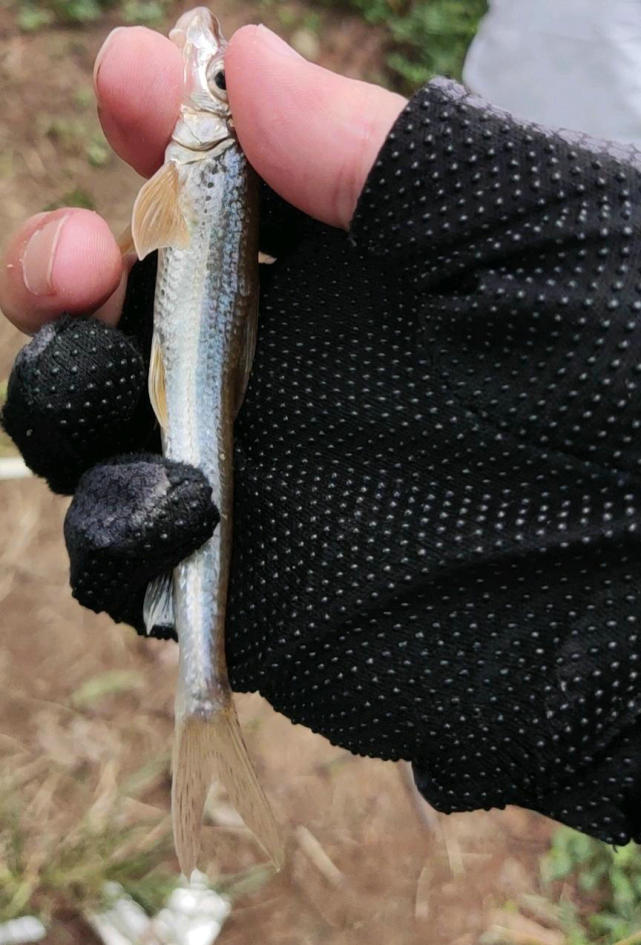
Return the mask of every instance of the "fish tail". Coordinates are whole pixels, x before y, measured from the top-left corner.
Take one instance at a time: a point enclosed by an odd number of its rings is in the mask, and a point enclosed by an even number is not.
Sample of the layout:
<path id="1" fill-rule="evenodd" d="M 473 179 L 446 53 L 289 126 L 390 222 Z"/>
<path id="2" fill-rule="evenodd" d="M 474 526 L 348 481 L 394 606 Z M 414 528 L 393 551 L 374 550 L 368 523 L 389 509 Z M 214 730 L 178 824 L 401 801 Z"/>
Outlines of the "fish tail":
<path id="1" fill-rule="evenodd" d="M 259 783 L 244 743 L 234 704 L 230 704 L 209 714 L 192 714 L 177 720 L 173 764 L 172 801 L 172 816 L 175 847 L 182 872 L 188 879 L 196 865 L 200 844 L 200 835 L 204 805 L 211 781 L 217 776 L 226 788 L 231 802 L 266 851 L 277 869 L 283 865 L 284 855 L 277 825 L 268 801 Z"/>

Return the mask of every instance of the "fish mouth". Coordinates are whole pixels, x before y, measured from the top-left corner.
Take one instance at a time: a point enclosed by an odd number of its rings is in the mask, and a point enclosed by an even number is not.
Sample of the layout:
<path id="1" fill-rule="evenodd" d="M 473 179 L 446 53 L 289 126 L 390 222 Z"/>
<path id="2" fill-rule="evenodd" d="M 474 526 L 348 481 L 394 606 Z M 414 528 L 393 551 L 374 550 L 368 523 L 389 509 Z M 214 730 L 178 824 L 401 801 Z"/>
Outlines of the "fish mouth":
<path id="1" fill-rule="evenodd" d="M 200 6 L 182 14 L 169 34 L 169 39 L 176 44 L 182 50 L 188 43 L 196 47 L 207 45 L 211 51 L 211 47 L 219 48 L 224 41 L 219 21 L 207 7 Z"/>
<path id="2" fill-rule="evenodd" d="M 183 14 L 169 34 L 169 39 L 181 50 L 183 62 L 184 95 L 183 108 L 190 108 L 198 112 L 213 113 L 225 121 L 230 115 L 226 95 L 210 85 L 210 70 L 219 68 L 223 71 L 223 56 L 227 45 L 219 22 L 207 7 L 201 6 Z M 199 134 L 198 138 L 204 141 L 204 137 Z"/>

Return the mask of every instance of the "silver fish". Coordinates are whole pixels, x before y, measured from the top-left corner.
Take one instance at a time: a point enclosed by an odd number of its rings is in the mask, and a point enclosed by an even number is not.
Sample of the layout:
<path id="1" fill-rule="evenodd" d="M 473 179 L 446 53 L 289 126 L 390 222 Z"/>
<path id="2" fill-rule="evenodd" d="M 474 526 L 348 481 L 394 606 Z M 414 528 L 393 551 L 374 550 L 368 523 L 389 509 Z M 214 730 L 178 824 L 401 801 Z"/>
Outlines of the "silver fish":
<path id="1" fill-rule="evenodd" d="M 159 248 L 149 387 L 154 409 L 161 425 L 164 456 L 200 467 L 209 480 L 221 520 L 211 540 L 177 566 L 171 577 L 150 583 L 144 604 L 147 626 L 174 619 L 180 651 L 173 764 L 172 811 L 175 845 L 182 872 L 189 877 L 198 857 L 203 808 L 210 782 L 218 774 L 235 806 L 278 867 L 283 859 L 277 827 L 244 745 L 228 681 L 225 654 L 225 619 L 232 533 L 233 422 L 245 393 L 255 346 L 258 293 L 257 184 L 235 136 L 226 94 L 223 57 L 226 45 L 219 24 L 207 8 L 200 7 L 182 15 L 169 36 L 183 52 L 186 94 L 162 167 L 142 188 L 133 207 L 131 233 L 138 257 Z"/>

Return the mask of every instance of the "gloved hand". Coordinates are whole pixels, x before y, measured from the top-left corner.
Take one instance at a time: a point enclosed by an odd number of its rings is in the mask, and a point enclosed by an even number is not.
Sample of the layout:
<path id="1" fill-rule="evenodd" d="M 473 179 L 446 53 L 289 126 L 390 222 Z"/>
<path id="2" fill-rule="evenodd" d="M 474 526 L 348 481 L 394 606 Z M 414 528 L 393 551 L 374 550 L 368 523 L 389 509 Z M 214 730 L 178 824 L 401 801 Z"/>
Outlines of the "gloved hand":
<path id="1" fill-rule="evenodd" d="M 259 338 L 254 368 L 235 430 L 235 533 L 227 631 L 229 677 L 235 690 L 260 690 L 278 710 L 357 753 L 412 760 L 420 789 L 437 808 L 448 811 L 519 803 L 616 843 L 640 836 L 637 672 L 639 599 L 639 397 L 635 396 L 641 341 L 637 312 L 640 257 L 639 167 L 595 144 L 567 141 L 494 112 L 452 83 L 435 82 L 418 93 L 398 120 L 368 177 L 347 234 L 297 213 L 265 193 L 262 244 L 278 261 L 262 270 Z M 154 435 L 143 393 L 152 274 L 144 264 L 132 271 L 120 334 L 71 320 L 37 336 L 13 378 L 4 422 L 32 463 L 56 485 L 67 456 L 77 457 L 77 474 L 114 453 L 152 449 Z M 80 480 L 66 523 L 76 593 L 83 602 L 140 626 L 139 614 L 112 607 L 138 561 L 143 582 L 205 539 L 215 518 L 199 473 L 126 457 L 118 463 L 91 468 Z M 257 30 L 243 63 L 242 30 L 226 61 L 228 88 L 241 142 L 259 172 L 287 198 L 294 174 L 274 159 L 274 127 L 261 111 L 261 89 L 284 89 L 322 98 L 326 72 L 266 47 Z M 333 223 L 347 225 L 344 182 L 359 179 L 335 171 L 336 205 L 323 211 L 314 187 L 297 199 L 300 207 Z M 97 377 L 95 396 L 110 436 L 99 430 L 95 406 L 68 367 Z M 56 408 L 49 411 L 51 363 L 68 384 Z M 306 128 L 297 156 L 324 170 Z M 91 333 L 88 353 L 72 342 L 81 324 Z M 242 129 L 251 116 L 260 146 L 254 152 Z M 120 541 L 129 556 L 107 567 Z M 184 488 L 185 503 L 170 497 Z"/>

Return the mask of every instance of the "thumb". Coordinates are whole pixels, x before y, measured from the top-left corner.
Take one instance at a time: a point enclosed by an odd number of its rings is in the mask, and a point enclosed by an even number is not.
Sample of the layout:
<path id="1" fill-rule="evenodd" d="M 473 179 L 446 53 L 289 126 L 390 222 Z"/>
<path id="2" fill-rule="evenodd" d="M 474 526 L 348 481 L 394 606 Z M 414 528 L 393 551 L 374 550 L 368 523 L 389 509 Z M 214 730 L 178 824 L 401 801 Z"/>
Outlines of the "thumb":
<path id="1" fill-rule="evenodd" d="M 234 121 L 240 142 L 250 162 L 262 178 L 287 201 L 312 216 L 331 225 L 347 228 L 368 174 L 387 135 L 407 101 L 401 96 L 370 84 L 340 76 L 305 60 L 276 35 L 263 26 L 246 26 L 234 33 L 225 55 L 225 74 Z"/>

